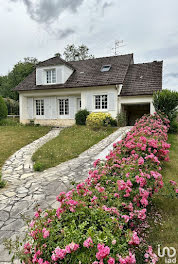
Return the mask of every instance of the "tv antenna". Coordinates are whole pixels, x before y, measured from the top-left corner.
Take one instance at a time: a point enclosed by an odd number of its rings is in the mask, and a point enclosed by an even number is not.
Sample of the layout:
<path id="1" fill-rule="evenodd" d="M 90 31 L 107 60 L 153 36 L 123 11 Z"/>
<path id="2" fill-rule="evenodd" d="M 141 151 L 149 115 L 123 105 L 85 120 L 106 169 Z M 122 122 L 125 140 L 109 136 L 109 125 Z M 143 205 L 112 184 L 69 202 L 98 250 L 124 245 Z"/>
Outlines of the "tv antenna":
<path id="1" fill-rule="evenodd" d="M 113 48 L 110 50 L 114 51 L 114 55 L 116 56 L 120 54 L 120 48 L 124 47 L 125 46 L 127 45 L 124 45 L 124 41 L 122 40 L 115 40 L 115 44 Z"/>

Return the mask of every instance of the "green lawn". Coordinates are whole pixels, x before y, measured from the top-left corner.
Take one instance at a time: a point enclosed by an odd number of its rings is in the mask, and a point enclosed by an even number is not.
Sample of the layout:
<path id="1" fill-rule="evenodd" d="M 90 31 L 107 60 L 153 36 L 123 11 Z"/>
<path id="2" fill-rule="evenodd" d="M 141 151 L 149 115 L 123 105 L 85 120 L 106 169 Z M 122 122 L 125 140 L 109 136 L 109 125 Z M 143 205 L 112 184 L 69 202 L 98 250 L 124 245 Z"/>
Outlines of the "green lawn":
<path id="1" fill-rule="evenodd" d="M 62 130 L 58 137 L 57 137 L 44 145 L 33 155 L 32 159 L 35 163 L 33 168 L 41 171 L 48 168 L 53 167 L 61 163 L 76 157 L 81 153 L 100 141 L 116 130 L 116 128 L 110 127 L 104 128 L 100 130 L 95 131 L 91 129 L 86 126 L 78 126 L 76 125 Z"/>
<path id="2" fill-rule="evenodd" d="M 171 247 L 175 247 L 177 252 L 178 252 L 178 198 L 172 198 L 166 186 L 169 185 L 169 180 L 175 180 L 178 184 L 178 135 L 170 134 L 169 137 L 169 143 L 171 143 L 170 162 L 165 162 L 162 171 L 163 179 L 165 186 L 160 193 L 154 196 L 153 201 L 152 209 L 150 213 L 149 219 L 149 223 L 151 226 L 150 230 L 149 239 L 150 244 L 154 246 L 155 252 L 157 254 L 157 247 L 159 243 L 162 247 L 166 246 Z M 160 259 L 158 263 L 165 263 L 165 258 Z M 161 220 L 155 215 L 157 211 L 161 216 Z"/>
<path id="3" fill-rule="evenodd" d="M 20 126 L 0 126 L 0 171 L 6 159 L 19 149 L 24 146 L 30 143 L 44 135 L 49 131 L 49 127 L 40 127 L 26 126 L 22 126 L 18 125 Z M 1 179 L 0 180 L 0 187 L 4 186 L 3 185 Z"/>

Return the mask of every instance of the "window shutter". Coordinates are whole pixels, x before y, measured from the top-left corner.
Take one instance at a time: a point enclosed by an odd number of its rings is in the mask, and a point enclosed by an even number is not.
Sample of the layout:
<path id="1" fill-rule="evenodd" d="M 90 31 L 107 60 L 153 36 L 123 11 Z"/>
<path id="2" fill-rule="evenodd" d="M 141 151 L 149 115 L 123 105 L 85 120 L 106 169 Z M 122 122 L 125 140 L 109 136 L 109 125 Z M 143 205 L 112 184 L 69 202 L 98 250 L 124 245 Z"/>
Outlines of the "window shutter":
<path id="1" fill-rule="evenodd" d="M 57 119 L 58 111 L 59 111 L 57 105 L 57 101 L 56 97 L 51 97 L 51 103 L 50 101 L 51 105 L 51 119 Z"/>
<path id="2" fill-rule="evenodd" d="M 28 119 L 33 119 L 34 117 L 34 103 L 32 102 L 34 102 L 33 99 L 34 98 L 27 98 L 27 105 Z"/>
<path id="3" fill-rule="evenodd" d="M 117 95 L 114 93 L 108 93 L 108 109 L 109 111 L 113 111 L 116 110 L 116 105 Z"/>
<path id="4" fill-rule="evenodd" d="M 57 67 L 56 70 L 56 83 L 59 83 L 57 84 L 62 83 L 63 83 L 62 76 L 62 69 L 59 67 Z"/>
<path id="5" fill-rule="evenodd" d="M 69 118 L 74 119 L 75 117 L 76 111 L 75 102 L 76 104 L 75 100 L 76 102 L 75 97 L 70 97 L 69 100 Z"/>
<path id="6" fill-rule="evenodd" d="M 51 119 L 51 106 L 50 102 L 50 100 L 51 102 L 50 97 L 46 97 L 45 99 L 44 97 L 44 119 Z"/>
<path id="7" fill-rule="evenodd" d="M 93 102 L 93 95 L 89 93 L 87 93 L 86 96 L 86 108 L 88 111 L 92 111 L 93 107 L 92 108 Z"/>
<path id="8" fill-rule="evenodd" d="M 36 71 L 36 85 L 42 85 L 43 83 L 43 69 L 39 68 L 37 68 Z"/>

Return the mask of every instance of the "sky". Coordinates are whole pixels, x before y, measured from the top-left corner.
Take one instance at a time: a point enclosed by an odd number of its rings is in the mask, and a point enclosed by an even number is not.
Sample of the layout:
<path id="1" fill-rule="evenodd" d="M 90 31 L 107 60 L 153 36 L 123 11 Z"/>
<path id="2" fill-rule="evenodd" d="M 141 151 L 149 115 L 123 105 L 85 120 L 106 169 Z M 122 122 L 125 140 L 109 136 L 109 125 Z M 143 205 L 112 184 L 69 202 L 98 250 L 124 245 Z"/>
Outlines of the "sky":
<path id="1" fill-rule="evenodd" d="M 84 44 L 88 46 L 90 53 L 97 57 L 109 56 L 114 55 L 114 49 L 115 41 L 120 40 L 124 40 L 124 46 L 119 49 L 120 54 L 134 53 L 134 59 L 135 63 L 139 63 L 163 60 L 163 88 L 178 90 L 178 1 L 176 0 L 5 0 L 0 0 L 0 75 L 5 75 L 12 70 L 14 64 L 26 57 L 35 57 L 40 61 L 53 57 L 56 52 L 62 54 L 67 44 L 72 44 L 79 45 Z"/>

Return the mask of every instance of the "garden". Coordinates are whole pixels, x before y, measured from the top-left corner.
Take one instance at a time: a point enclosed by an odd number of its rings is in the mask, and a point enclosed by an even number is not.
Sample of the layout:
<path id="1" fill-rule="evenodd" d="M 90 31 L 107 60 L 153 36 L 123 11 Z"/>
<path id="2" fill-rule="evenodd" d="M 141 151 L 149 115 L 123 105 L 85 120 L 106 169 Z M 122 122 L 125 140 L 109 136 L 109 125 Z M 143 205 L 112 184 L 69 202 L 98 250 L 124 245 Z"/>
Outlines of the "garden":
<path id="1" fill-rule="evenodd" d="M 122 264 L 147 263 L 164 263 L 157 255 L 157 247 L 159 242 L 162 246 L 176 246 L 176 218 L 178 186 L 176 182 L 177 178 L 176 165 L 177 149 L 176 116 L 174 111 L 169 115 L 169 119 L 163 114 L 159 103 L 156 107 L 156 101 L 161 97 L 156 95 L 155 104 L 157 112 L 154 116 L 146 115 L 136 122 L 134 126 L 124 139 L 113 145 L 113 149 L 107 157 L 106 161 L 96 160 L 93 165 L 93 169 L 89 171 L 89 176 L 84 182 L 74 184 L 73 189 L 67 192 L 61 192 L 56 198 L 59 203 L 59 208 L 42 211 L 39 207 L 34 214 L 34 218 L 28 221 L 28 230 L 22 244 L 18 239 L 15 243 L 10 240 L 6 243 L 6 247 L 15 254 L 13 258 L 18 258 L 24 263 L 37 263 L 41 264 L 60 263 Z M 171 146 L 171 160 L 169 163 L 169 152 Z M 171 130 L 176 134 L 167 134 Z M 100 131 L 97 126 L 94 130 Z"/>
<path id="2" fill-rule="evenodd" d="M 40 208 L 35 212 L 34 218 L 29 224 L 28 234 L 23 249 L 17 252 L 18 257 L 26 263 L 92 263 L 96 264 L 101 263 L 143 263 L 145 262 L 156 263 L 158 259 L 151 246 L 147 244 L 142 235 L 142 226 L 147 216 L 147 211 L 153 195 L 158 192 L 163 186 L 163 181 L 161 173 L 163 161 L 168 161 L 169 150 L 170 146 L 167 142 L 167 133 L 169 126 L 169 120 L 160 118 L 160 116 L 157 115 L 153 116 L 144 116 L 127 135 L 125 139 L 114 145 L 114 149 L 107 157 L 107 162 L 100 162 L 98 159 L 94 164 L 94 169 L 89 172 L 89 176 L 85 182 L 79 184 L 67 193 L 63 192 L 58 195 L 59 207 L 57 210 L 47 210 L 42 212 Z M 172 195 L 176 196 L 176 188 L 171 181 Z"/>

